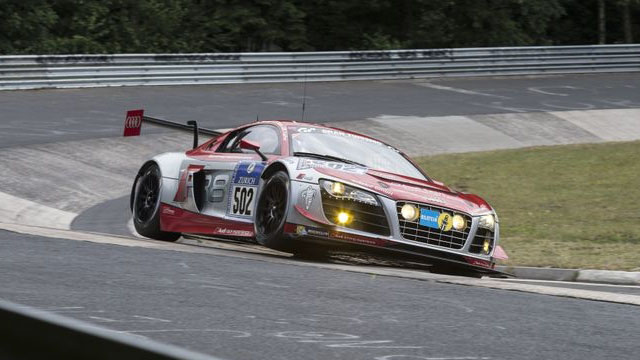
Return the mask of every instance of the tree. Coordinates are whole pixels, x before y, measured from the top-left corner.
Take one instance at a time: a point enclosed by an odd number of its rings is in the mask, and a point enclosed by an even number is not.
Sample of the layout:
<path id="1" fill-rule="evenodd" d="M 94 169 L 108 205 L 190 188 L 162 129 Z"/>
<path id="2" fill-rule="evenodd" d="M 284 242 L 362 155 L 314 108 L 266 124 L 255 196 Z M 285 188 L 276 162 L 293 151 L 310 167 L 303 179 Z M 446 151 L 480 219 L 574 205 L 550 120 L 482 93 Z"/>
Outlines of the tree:
<path id="1" fill-rule="evenodd" d="M 622 19 L 624 38 L 624 43 L 633 43 L 634 39 L 633 32 L 632 13 L 633 7 L 640 4 L 640 0 L 618 0 L 618 5 L 621 9 L 622 15 Z"/>
<path id="2" fill-rule="evenodd" d="M 598 25 L 598 44 L 606 44 L 606 7 L 605 0 L 598 0 L 597 5 L 598 3 L 598 19 L 597 23 Z"/>
<path id="3" fill-rule="evenodd" d="M 261 51 L 358 50 L 492 46 L 511 46 L 632 42 L 639 29 L 633 20 L 638 13 L 640 0 L 321 0 L 305 0 L 0 0 L 0 52 L 6 54 L 39 53 L 228 52 Z M 607 18 L 621 21 L 606 23 Z"/>
<path id="4" fill-rule="evenodd" d="M 52 36 L 51 29 L 58 20 L 57 14 L 53 10 L 49 1 L 43 0 L 25 0 L 21 1 L 9 0 L 0 0 L 0 53 L 5 54 L 36 53 L 44 50 L 41 44 L 46 44 Z"/>
<path id="5" fill-rule="evenodd" d="M 453 0 L 449 2 L 446 17 L 454 20 L 452 46 L 458 47 L 463 46 L 506 46 L 545 45 L 550 43 L 548 36 L 549 25 L 555 20 L 565 14 L 564 10 L 559 0 Z"/>

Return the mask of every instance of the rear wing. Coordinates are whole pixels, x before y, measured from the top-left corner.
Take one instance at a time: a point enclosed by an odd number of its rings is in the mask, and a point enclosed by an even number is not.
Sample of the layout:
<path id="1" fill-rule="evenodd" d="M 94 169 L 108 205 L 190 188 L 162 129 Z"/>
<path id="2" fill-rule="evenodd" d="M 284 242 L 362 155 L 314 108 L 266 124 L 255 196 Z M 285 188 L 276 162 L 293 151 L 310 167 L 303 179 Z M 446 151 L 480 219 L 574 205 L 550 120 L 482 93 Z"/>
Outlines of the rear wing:
<path id="1" fill-rule="evenodd" d="M 138 110 L 131 110 L 127 111 L 124 124 L 124 131 L 123 136 L 140 136 L 142 123 L 150 123 L 157 126 L 165 127 L 180 130 L 193 132 L 193 148 L 198 147 L 198 135 L 201 134 L 216 137 L 222 135 L 222 132 L 204 128 L 200 128 L 195 120 L 188 121 L 184 124 L 172 121 L 146 116 L 145 117 L 143 108 Z"/>

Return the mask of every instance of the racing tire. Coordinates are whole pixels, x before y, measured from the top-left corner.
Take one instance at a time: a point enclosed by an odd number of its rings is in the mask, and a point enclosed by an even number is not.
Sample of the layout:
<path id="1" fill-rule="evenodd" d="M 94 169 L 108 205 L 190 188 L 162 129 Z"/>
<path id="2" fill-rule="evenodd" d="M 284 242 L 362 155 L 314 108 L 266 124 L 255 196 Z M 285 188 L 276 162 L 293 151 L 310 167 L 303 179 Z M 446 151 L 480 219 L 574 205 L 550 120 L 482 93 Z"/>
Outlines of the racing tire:
<path id="1" fill-rule="evenodd" d="M 291 240 L 284 235 L 284 227 L 287 219 L 288 203 L 290 192 L 290 180 L 288 174 L 284 171 L 278 171 L 265 182 L 256 206 L 256 216 L 254 224 L 255 237 L 257 242 L 262 245 L 272 249 L 291 253 L 296 251 Z"/>
<path id="2" fill-rule="evenodd" d="M 172 242 L 179 240 L 181 233 L 167 232 L 160 230 L 160 211 L 159 213 L 162 177 L 160 170 L 157 164 L 153 163 L 145 167 L 138 178 L 134 187 L 134 195 L 132 211 L 133 213 L 133 223 L 136 230 L 140 235 L 156 240 Z"/>

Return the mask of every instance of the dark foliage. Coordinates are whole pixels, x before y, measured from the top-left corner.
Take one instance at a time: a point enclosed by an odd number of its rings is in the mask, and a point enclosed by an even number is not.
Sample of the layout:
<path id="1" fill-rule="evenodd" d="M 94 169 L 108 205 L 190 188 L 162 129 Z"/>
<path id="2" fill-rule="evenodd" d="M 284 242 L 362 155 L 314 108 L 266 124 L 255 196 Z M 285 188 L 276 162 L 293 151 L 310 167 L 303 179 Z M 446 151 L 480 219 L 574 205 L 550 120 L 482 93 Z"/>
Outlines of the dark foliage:
<path id="1" fill-rule="evenodd" d="M 289 51 L 505 46 L 592 44 L 598 42 L 598 0 L 290 0 L 0 0 L 0 54 L 82 53 L 133 53 Z M 640 37 L 640 0 L 606 0 L 606 39 L 608 43 L 619 43 Z"/>

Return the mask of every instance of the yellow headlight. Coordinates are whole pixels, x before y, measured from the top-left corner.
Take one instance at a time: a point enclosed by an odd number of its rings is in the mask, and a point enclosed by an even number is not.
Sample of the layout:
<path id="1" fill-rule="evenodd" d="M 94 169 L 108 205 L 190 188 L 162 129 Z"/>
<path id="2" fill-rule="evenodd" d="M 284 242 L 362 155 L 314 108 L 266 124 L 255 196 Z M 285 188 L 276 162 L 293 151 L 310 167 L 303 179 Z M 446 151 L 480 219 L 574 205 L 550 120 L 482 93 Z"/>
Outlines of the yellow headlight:
<path id="1" fill-rule="evenodd" d="M 348 213 L 344 212 L 340 212 L 339 214 L 338 212 L 337 219 L 336 217 L 338 223 L 342 225 L 348 223 L 351 217 Z"/>
<path id="2" fill-rule="evenodd" d="M 485 254 L 489 254 L 490 248 L 490 241 L 489 239 L 485 239 L 483 245 L 483 251 Z"/>
<path id="3" fill-rule="evenodd" d="M 463 231 L 466 227 L 466 221 L 463 216 L 457 214 L 453 216 L 453 228 L 457 230 L 458 231 Z"/>
<path id="4" fill-rule="evenodd" d="M 408 221 L 415 221 L 419 216 L 419 209 L 414 205 L 410 204 L 406 204 L 402 206 L 401 210 L 401 214 L 404 219 Z"/>
<path id="5" fill-rule="evenodd" d="M 343 195 L 345 192 L 345 185 L 339 182 L 333 182 L 331 186 L 331 191 L 333 195 Z"/>

